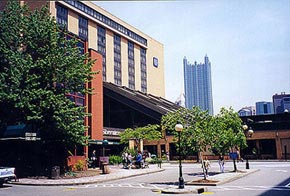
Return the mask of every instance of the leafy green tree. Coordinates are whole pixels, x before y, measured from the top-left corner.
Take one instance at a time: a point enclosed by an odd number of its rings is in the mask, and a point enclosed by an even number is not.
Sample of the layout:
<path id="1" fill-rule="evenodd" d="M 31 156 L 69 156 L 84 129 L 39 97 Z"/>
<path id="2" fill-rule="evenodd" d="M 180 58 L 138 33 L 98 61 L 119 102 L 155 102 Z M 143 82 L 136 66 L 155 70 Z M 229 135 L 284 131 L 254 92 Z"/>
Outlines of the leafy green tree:
<path id="1" fill-rule="evenodd" d="M 233 108 L 225 109 L 227 108 L 221 108 L 220 113 L 216 115 L 214 120 L 215 124 L 214 129 L 218 136 L 214 138 L 213 146 L 212 147 L 215 151 L 216 153 L 221 154 L 225 154 L 229 152 L 229 151 L 234 152 L 235 152 L 239 149 L 243 149 L 247 146 L 246 139 L 242 127 L 242 121 L 239 117 L 237 113 L 238 112 L 234 112 Z M 234 167 L 234 171 L 237 171 L 236 162 L 235 164 L 235 159 L 233 159 Z"/>
<path id="2" fill-rule="evenodd" d="M 175 139 L 177 142 L 178 133 L 174 130 L 177 123 L 181 123 L 185 129 L 182 130 L 181 137 L 180 146 L 176 143 L 178 149 L 181 148 L 181 154 L 186 155 L 193 152 L 198 152 L 203 164 L 203 154 L 212 144 L 214 136 L 215 138 L 215 133 L 213 130 L 213 118 L 209 115 L 207 111 L 203 111 L 198 107 L 194 107 L 190 110 L 185 108 L 181 108 L 175 112 L 168 113 L 162 117 L 161 124 L 163 126 L 168 130 L 173 132 L 175 135 Z M 206 178 L 205 172 L 203 169 L 204 173 L 204 178 Z"/>
<path id="3" fill-rule="evenodd" d="M 162 134 L 159 125 L 149 125 L 142 127 L 138 127 L 134 129 L 131 128 L 127 128 L 124 132 L 120 133 L 120 142 L 126 144 L 130 143 L 129 142 L 129 140 L 134 140 L 134 141 L 136 145 L 137 149 L 140 149 L 140 142 L 143 140 L 151 141 L 154 140 L 158 140 L 162 138 Z"/>
<path id="4" fill-rule="evenodd" d="M 51 17 L 48 8 L 44 7 L 40 10 L 30 11 L 26 5 L 20 6 L 19 1 L 9 1 L 7 7 L 0 14 L 0 106 L 1 110 L 0 117 L 0 122 L 1 126 L 11 125 L 19 123 L 28 124 L 32 124 L 40 133 L 43 143 L 48 145 L 52 148 L 51 143 L 56 142 L 65 148 L 69 148 L 79 144 L 84 145 L 86 142 L 84 119 L 86 115 L 84 106 L 76 106 L 75 103 L 69 100 L 66 95 L 73 92 L 77 92 L 83 95 L 90 93 L 90 89 L 85 88 L 84 84 L 90 81 L 93 76 L 91 69 L 93 62 L 87 55 L 80 54 L 80 50 L 77 46 L 77 39 L 72 39 L 68 40 L 66 37 L 67 33 L 56 24 L 55 18 Z"/>

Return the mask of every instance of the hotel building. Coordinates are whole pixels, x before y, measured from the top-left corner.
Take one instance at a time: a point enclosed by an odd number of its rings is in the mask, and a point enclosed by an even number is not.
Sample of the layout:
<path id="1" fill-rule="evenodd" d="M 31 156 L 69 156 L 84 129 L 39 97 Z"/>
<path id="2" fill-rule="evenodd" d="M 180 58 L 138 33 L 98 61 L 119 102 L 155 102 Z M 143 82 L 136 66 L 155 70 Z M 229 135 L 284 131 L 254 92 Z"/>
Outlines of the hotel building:
<path id="1" fill-rule="evenodd" d="M 164 51 L 163 44 L 98 6 L 92 2 L 88 1 L 62 0 L 64 1 L 47 1 L 19 0 L 20 5 L 27 4 L 31 10 L 38 9 L 47 4 L 52 17 L 56 18 L 56 23 L 67 29 L 69 36 L 74 36 L 79 40 L 78 47 L 80 47 L 83 53 L 88 53 L 92 59 L 96 59 L 93 71 L 99 72 L 94 80 L 89 85 L 94 89 L 94 93 L 85 97 L 77 93 L 71 94 L 69 98 L 77 104 L 86 105 L 88 109 L 88 112 L 92 114 L 85 122 L 89 128 L 87 134 L 91 140 L 98 141 L 103 141 L 107 129 L 112 127 L 106 127 L 106 116 L 110 116 L 106 110 L 109 101 L 104 100 L 107 96 L 103 93 L 108 84 L 112 84 L 127 89 L 138 92 L 145 95 L 152 95 L 163 99 L 165 95 L 164 68 Z M 8 1 L 0 1 L 0 10 L 2 10 Z M 124 129 L 124 127 L 113 127 L 114 128 L 120 128 Z M 88 152 L 88 148 L 84 151 Z"/>

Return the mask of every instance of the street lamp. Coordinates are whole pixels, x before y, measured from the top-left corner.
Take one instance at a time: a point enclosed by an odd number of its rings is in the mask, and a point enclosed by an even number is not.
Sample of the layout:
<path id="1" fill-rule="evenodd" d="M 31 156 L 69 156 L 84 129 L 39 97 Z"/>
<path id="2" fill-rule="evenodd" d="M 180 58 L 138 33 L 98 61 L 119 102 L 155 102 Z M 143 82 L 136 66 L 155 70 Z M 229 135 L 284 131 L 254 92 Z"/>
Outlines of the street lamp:
<path id="1" fill-rule="evenodd" d="M 181 132 L 183 129 L 183 128 L 182 124 L 177 124 L 175 125 L 175 129 L 178 133 L 179 143 L 179 188 L 182 189 L 184 188 L 184 180 L 182 176 L 182 172 L 181 157 L 181 149 L 180 140 Z"/>
<path id="2" fill-rule="evenodd" d="M 252 136 L 254 132 L 250 126 L 249 128 L 246 124 L 242 126 L 244 130 L 245 135 L 247 138 L 252 137 Z M 246 155 L 245 159 L 246 157 L 246 169 L 250 169 L 249 168 L 248 156 Z"/>
<path id="3" fill-rule="evenodd" d="M 105 155 L 105 144 L 106 146 L 108 144 L 108 140 L 103 140 L 102 144 L 103 148 L 103 158 Z"/>

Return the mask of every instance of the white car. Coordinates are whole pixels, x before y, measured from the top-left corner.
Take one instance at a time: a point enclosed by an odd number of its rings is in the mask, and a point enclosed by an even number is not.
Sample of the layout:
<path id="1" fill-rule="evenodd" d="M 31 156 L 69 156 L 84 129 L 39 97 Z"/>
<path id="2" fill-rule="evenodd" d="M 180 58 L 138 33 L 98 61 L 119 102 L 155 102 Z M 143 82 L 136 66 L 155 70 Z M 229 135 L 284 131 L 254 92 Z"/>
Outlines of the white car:
<path id="1" fill-rule="evenodd" d="M 15 168 L 5 167 L 0 167 L 0 187 L 4 185 L 2 184 L 5 183 L 13 179 L 16 180 L 17 178 L 15 174 Z"/>

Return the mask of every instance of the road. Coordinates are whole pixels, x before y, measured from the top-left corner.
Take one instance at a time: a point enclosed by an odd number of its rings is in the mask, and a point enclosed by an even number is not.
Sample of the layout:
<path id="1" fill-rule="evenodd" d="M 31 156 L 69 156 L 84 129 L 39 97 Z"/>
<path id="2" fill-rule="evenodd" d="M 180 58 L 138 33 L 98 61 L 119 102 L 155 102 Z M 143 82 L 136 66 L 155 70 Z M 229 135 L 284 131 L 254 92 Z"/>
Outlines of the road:
<path id="1" fill-rule="evenodd" d="M 7 185 L 0 189 L 0 195 L 18 196 L 29 196 L 33 195 L 40 196 L 55 196 L 59 195 L 64 196 L 77 196 L 75 195 L 90 196 L 94 195 L 103 196 L 125 196 L 136 195 L 140 196 L 161 195 L 157 190 L 159 190 L 171 186 L 177 186 L 176 184 L 179 176 L 178 169 L 178 165 L 174 164 L 163 166 L 165 171 L 153 174 L 149 174 L 130 178 L 103 183 L 74 186 L 52 186 L 54 187 L 35 186 Z M 203 193 L 218 196 L 246 196 L 290 196 L 290 162 L 250 162 L 250 167 L 259 169 L 259 171 L 234 181 L 214 187 L 207 187 L 207 192 Z M 190 180 L 195 172 L 200 172 L 201 169 L 199 164 L 183 164 L 183 176 L 186 181 Z M 216 162 L 212 162 L 210 171 L 218 171 L 218 165 Z M 233 169 L 233 164 L 227 161 L 225 169 L 229 171 Z M 245 169 L 245 162 L 238 164 L 238 169 Z"/>

